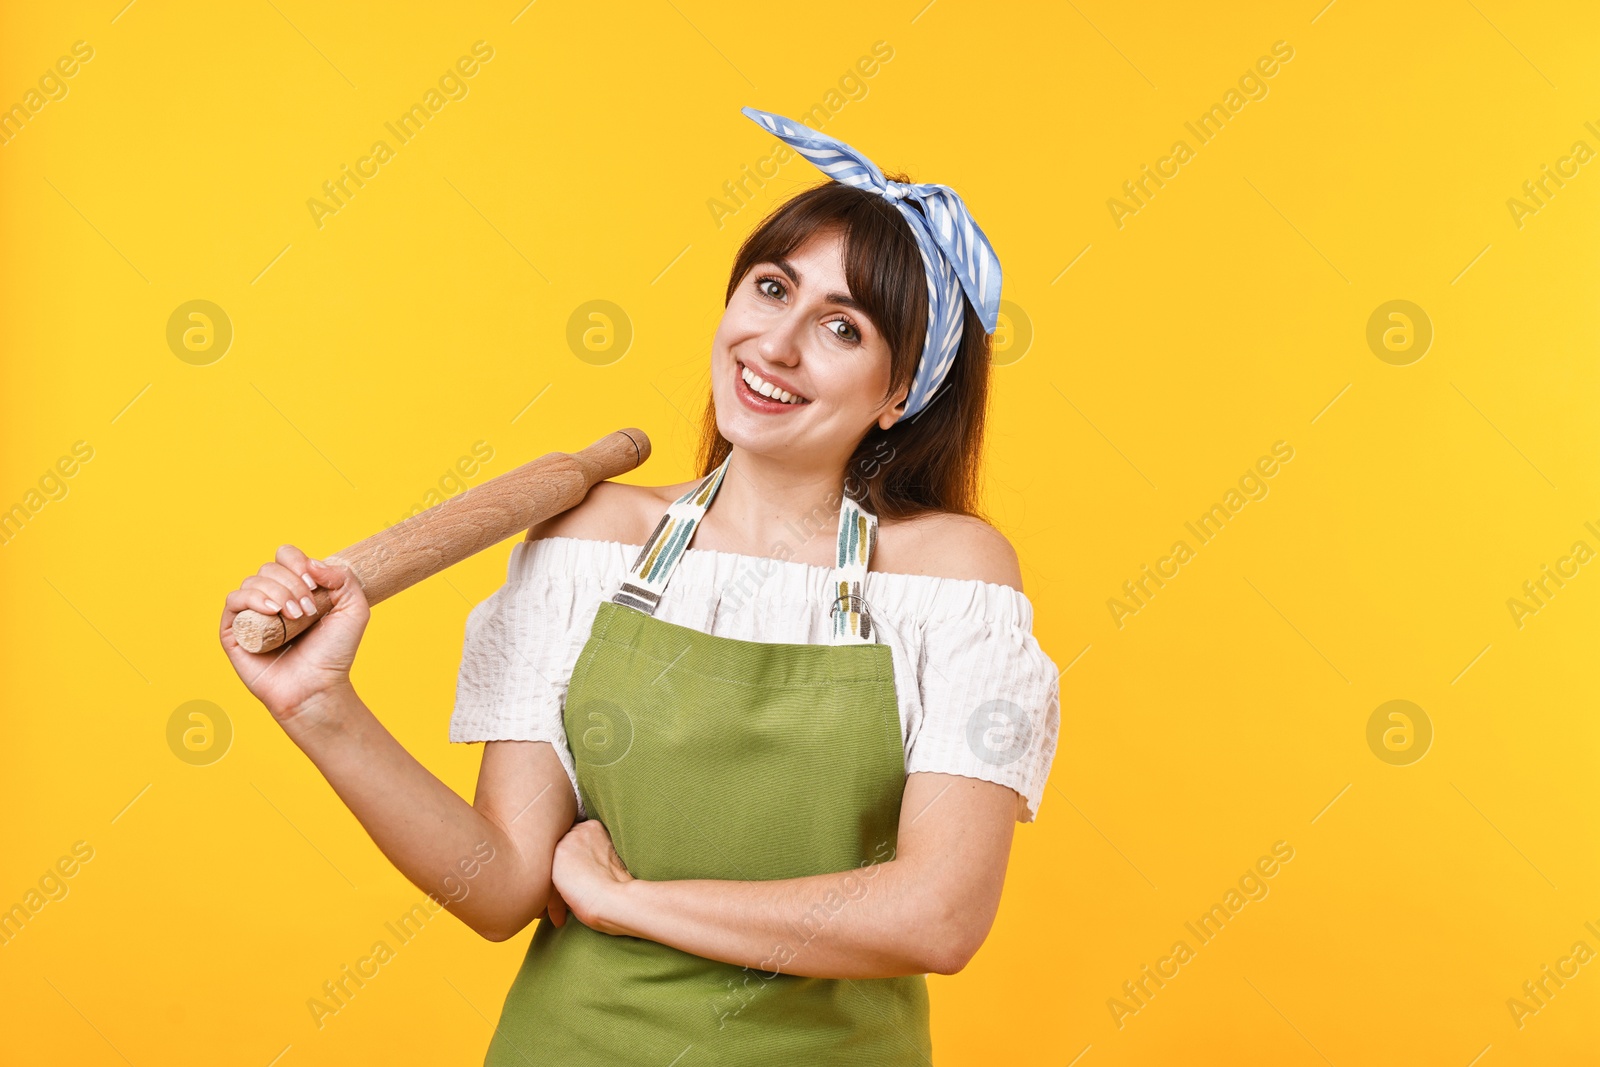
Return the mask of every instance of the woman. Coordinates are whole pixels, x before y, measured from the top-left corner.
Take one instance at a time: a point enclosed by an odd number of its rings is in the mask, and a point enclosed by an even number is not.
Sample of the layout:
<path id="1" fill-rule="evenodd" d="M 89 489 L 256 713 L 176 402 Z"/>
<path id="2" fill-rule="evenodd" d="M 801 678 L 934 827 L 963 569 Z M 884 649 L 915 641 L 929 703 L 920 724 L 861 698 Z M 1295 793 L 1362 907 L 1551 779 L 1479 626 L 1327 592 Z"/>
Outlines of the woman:
<path id="1" fill-rule="evenodd" d="M 542 917 L 490 1044 L 486 1063 L 925 1063 L 931 1056 L 925 974 L 958 972 L 984 941 L 998 907 L 1014 822 L 1033 820 L 1057 742 L 1059 672 L 1034 639 L 1015 552 L 973 509 L 1000 277 L 993 251 L 952 190 L 889 180 L 853 148 L 771 113 L 743 110 L 835 179 L 790 199 L 747 238 L 736 259 L 713 349 L 699 479 L 662 488 L 599 482 L 581 504 L 538 525 L 511 551 L 506 584 L 469 614 L 450 740 L 487 742 L 471 807 L 407 754 L 357 697 L 348 674 L 369 611 L 357 583 L 289 545 L 227 597 L 222 639 L 237 670 L 405 875 L 488 939 L 505 940 Z M 329 589 L 333 611 L 269 666 L 230 643 L 230 619 L 240 609 L 297 614 L 303 587 Z"/>

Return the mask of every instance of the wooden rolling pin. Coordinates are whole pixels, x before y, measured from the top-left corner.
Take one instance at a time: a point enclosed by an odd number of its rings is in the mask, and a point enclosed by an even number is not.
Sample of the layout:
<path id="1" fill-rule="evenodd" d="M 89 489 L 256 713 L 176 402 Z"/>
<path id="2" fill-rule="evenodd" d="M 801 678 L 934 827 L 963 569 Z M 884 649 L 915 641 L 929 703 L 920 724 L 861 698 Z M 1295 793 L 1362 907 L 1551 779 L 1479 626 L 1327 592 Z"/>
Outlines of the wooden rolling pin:
<path id="1" fill-rule="evenodd" d="M 358 580 L 370 605 L 377 603 L 466 558 L 580 503 L 593 485 L 637 468 L 650 456 L 650 439 L 636 428 L 617 430 L 576 453 L 550 452 L 323 559 L 348 568 Z M 311 592 L 318 614 L 292 618 L 283 614 L 265 615 L 246 608 L 235 616 L 232 626 L 237 645 L 253 654 L 273 651 L 303 632 L 333 608 L 328 590 L 319 588 Z"/>

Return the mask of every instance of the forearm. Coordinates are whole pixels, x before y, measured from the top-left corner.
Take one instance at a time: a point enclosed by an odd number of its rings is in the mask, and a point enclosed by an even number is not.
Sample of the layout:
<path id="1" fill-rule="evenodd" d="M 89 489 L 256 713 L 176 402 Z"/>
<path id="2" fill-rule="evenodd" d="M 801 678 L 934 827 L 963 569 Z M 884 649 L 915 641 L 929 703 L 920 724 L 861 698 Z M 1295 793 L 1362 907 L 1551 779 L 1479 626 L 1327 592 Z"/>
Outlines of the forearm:
<path id="1" fill-rule="evenodd" d="M 622 885 L 611 908 L 616 924 L 626 932 L 702 956 L 766 972 L 830 978 L 875 978 L 956 970 L 966 960 L 968 934 L 914 867 L 897 859 L 839 873 L 771 881 L 631 881 Z"/>
<path id="2" fill-rule="evenodd" d="M 308 756 L 393 865 L 415 885 L 434 897 L 467 925 L 495 941 L 509 936 L 543 911 L 550 894 L 550 857 L 522 855 L 506 828 L 485 816 L 417 761 L 381 723 L 351 687 L 327 694 L 284 726 L 289 736 Z"/>
<path id="3" fill-rule="evenodd" d="M 617 854 L 607 830 L 595 818 L 578 823 L 567 831 L 554 850 L 554 880 L 566 905 L 579 920 L 599 932 L 650 939 L 695 955 L 765 972 L 827 978 L 875 978 L 934 972 L 951 975 L 964 967 L 986 938 L 997 913 L 1019 795 L 1008 787 L 959 775 L 918 771 L 907 777 L 896 851 L 889 860 L 830 874 L 764 881 L 691 879 L 654 882 L 633 877 Z M 935 803 L 941 803 L 940 818 L 917 823 Z"/>

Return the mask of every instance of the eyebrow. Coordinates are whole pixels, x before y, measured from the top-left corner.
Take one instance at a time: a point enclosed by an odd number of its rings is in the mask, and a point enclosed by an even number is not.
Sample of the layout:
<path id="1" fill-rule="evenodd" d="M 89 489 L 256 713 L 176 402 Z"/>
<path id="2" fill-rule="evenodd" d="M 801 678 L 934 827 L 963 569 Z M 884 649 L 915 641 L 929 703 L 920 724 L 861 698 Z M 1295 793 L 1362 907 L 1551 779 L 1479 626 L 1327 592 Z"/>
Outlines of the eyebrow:
<path id="1" fill-rule="evenodd" d="M 860 303 L 847 293 L 834 292 L 826 294 L 825 298 L 828 302 L 856 310 L 865 315 L 867 311 Z M 803 283 L 799 272 L 790 261 L 782 257 L 775 257 L 772 262 L 782 270 L 797 287 Z"/>

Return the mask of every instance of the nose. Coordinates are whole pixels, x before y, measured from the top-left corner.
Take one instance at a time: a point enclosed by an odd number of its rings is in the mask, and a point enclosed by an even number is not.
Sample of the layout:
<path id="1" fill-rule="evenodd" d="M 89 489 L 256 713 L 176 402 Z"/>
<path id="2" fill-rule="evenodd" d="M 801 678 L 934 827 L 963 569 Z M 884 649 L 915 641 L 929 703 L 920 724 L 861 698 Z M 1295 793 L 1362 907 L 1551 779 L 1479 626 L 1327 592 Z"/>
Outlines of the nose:
<path id="1" fill-rule="evenodd" d="M 801 331 L 805 329 L 804 316 L 791 311 L 772 324 L 763 332 L 756 345 L 757 351 L 769 363 L 793 366 L 798 362 L 801 344 Z"/>

